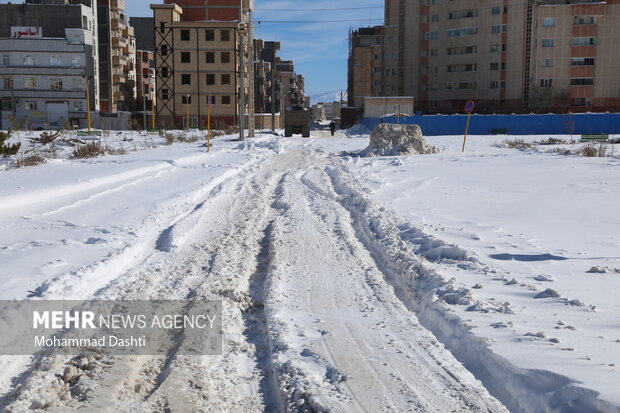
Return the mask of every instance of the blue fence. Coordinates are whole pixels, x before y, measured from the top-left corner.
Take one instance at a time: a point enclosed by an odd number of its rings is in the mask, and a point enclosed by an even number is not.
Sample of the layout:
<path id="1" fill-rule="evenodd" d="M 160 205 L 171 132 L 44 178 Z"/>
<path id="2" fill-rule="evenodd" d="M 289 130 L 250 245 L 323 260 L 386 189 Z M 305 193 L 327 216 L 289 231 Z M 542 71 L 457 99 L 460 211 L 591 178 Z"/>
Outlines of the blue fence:
<path id="1" fill-rule="evenodd" d="M 570 134 L 620 134 L 620 114 L 574 114 L 518 115 L 472 115 L 470 125 L 469 133 L 475 135 L 487 135 L 504 133 L 515 135 Z M 430 136 L 443 135 L 456 135 L 463 134 L 465 130 L 467 115 L 423 115 L 400 118 L 400 124 L 416 124 L 420 126 L 424 135 Z M 380 123 L 399 123 L 399 119 L 395 117 L 387 117 L 385 118 L 364 118 L 361 122 L 372 131 Z"/>

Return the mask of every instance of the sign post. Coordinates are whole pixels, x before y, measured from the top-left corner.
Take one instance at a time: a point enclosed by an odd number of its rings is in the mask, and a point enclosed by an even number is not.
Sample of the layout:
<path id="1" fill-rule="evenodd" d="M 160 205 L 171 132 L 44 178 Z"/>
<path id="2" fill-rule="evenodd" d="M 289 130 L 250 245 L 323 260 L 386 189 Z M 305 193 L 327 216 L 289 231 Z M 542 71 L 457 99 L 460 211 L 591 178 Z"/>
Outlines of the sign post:
<path id="1" fill-rule="evenodd" d="M 207 125 L 208 129 L 207 140 L 208 138 L 207 146 L 208 150 L 206 151 L 210 152 L 211 142 L 211 111 L 213 103 L 213 95 L 209 95 L 208 98 L 208 121 Z"/>
<path id="2" fill-rule="evenodd" d="M 471 114 L 474 110 L 475 106 L 475 103 L 471 100 L 470 100 L 466 102 L 464 109 L 467 114 L 468 114 L 467 119 L 465 131 L 463 144 L 462 148 L 462 152 L 464 152 L 465 148 L 468 131 L 469 127 Z"/>

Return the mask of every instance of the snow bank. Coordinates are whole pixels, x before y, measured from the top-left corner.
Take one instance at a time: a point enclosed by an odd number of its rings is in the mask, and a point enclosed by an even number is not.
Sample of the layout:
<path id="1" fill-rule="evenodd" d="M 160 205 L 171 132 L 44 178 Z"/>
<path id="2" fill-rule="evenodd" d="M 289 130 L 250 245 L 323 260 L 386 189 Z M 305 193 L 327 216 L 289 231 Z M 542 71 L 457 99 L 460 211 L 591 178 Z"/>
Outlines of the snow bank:
<path id="1" fill-rule="evenodd" d="M 406 125 L 380 124 L 372 133 L 370 137 L 371 140 L 369 146 L 362 152 L 362 156 L 389 156 L 415 154 L 437 153 L 438 149 L 433 146 L 427 144 L 422 135 L 421 128 L 417 125 Z"/>
<path id="2" fill-rule="evenodd" d="M 371 131 L 364 125 L 360 123 L 358 124 L 357 124 L 351 128 L 346 130 L 345 133 L 349 138 L 364 138 L 371 134 Z"/>

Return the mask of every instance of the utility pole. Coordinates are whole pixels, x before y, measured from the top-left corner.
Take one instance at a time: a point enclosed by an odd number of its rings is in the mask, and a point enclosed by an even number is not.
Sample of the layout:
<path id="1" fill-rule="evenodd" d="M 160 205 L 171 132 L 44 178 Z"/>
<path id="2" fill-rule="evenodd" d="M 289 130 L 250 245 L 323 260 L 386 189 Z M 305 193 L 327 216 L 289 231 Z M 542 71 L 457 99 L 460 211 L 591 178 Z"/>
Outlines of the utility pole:
<path id="1" fill-rule="evenodd" d="M 143 91 L 143 127 L 146 132 L 147 128 L 148 130 L 147 121 L 146 97 Z"/>
<path id="2" fill-rule="evenodd" d="M 253 1 L 251 0 L 249 1 L 248 19 L 249 55 L 250 64 L 249 71 L 249 121 L 248 128 L 249 128 L 248 137 L 255 137 L 255 78 L 254 80 L 255 72 L 255 49 L 253 27 Z"/>
<path id="3" fill-rule="evenodd" d="M 272 124 L 271 130 L 275 132 L 275 122 L 276 94 L 275 89 L 276 85 L 276 81 L 275 62 L 272 68 L 271 69 L 272 76 L 271 85 L 271 105 L 272 119 L 271 126 Z"/>
<path id="4" fill-rule="evenodd" d="M 245 99 L 245 50 L 244 33 L 241 33 L 239 38 L 240 44 L 240 88 L 239 111 L 239 140 L 244 142 L 244 121 Z"/>

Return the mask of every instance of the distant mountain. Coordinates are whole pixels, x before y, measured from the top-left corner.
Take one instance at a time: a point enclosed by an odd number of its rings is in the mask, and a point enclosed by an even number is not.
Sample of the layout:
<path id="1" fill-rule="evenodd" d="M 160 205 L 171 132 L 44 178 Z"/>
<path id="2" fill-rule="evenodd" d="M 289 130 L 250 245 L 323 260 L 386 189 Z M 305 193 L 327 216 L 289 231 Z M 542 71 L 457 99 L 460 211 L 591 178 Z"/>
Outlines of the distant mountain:
<path id="1" fill-rule="evenodd" d="M 323 102 L 327 102 L 340 101 L 341 97 L 341 91 L 343 95 L 342 99 L 345 103 L 347 99 L 347 90 L 338 90 L 334 91 L 319 93 L 311 93 L 313 92 L 306 93 L 306 97 L 307 96 L 311 98 L 311 103 L 314 104 Z"/>

